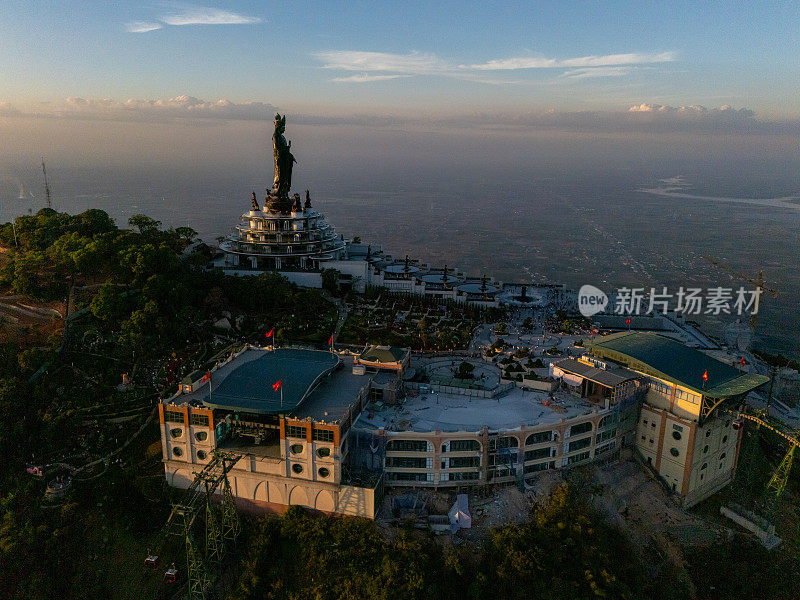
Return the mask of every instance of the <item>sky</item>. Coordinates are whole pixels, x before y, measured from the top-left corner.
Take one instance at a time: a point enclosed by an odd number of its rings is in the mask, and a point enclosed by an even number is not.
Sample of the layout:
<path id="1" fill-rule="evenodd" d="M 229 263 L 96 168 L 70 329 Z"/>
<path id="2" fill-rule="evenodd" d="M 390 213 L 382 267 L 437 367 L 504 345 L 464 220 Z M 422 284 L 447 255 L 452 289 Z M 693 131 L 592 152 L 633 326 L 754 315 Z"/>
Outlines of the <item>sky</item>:
<path id="1" fill-rule="evenodd" d="M 405 118 L 443 118 L 480 112 L 507 116 L 549 112 L 626 112 L 634 106 L 649 112 L 725 108 L 750 111 L 763 120 L 796 120 L 800 114 L 800 53 L 800 4 L 793 2 L 499 2 L 267 2 L 245 1 L 204 3 L 4 0 L 0 6 L 0 111 L 44 113 L 129 107 L 189 99 L 190 104 L 216 103 L 220 115 L 232 106 L 266 107 L 311 115 L 390 115 Z"/>

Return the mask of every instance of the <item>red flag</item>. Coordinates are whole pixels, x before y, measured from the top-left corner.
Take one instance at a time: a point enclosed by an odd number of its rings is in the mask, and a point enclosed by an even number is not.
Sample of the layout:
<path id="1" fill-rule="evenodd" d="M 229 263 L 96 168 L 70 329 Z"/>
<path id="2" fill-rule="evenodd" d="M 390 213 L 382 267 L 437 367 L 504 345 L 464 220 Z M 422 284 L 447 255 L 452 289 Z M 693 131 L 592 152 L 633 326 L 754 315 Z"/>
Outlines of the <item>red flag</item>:
<path id="1" fill-rule="evenodd" d="M 282 384 L 282 380 L 278 380 L 277 382 L 272 385 L 273 389 L 276 391 L 277 391 L 281 388 Z"/>
<path id="2" fill-rule="evenodd" d="M 707 382 L 709 378 L 707 370 L 703 373 L 702 378 L 704 382 Z"/>
<path id="3" fill-rule="evenodd" d="M 205 383 L 203 382 L 208 381 L 211 379 L 211 375 L 209 371 L 207 371 L 207 372 L 203 377 L 201 380 L 201 383 Z"/>
<path id="4" fill-rule="evenodd" d="M 740 357 L 740 363 L 743 367 L 744 366 L 746 365 L 746 361 L 745 361 L 744 357 Z"/>
<path id="5" fill-rule="evenodd" d="M 274 328 L 273 328 L 265 334 L 265 337 L 268 338 L 272 337 L 272 336 L 274 332 Z"/>
<path id="6" fill-rule="evenodd" d="M 334 338 L 333 333 L 330 337 L 328 344 L 331 345 L 333 344 L 333 340 Z"/>
<path id="7" fill-rule="evenodd" d="M 625 322 L 626 325 L 630 325 L 631 323 L 631 319 L 629 316 Z"/>
<path id="8" fill-rule="evenodd" d="M 591 337 L 595 337 L 594 336 L 596 332 L 596 330 L 592 329 L 591 332 Z"/>

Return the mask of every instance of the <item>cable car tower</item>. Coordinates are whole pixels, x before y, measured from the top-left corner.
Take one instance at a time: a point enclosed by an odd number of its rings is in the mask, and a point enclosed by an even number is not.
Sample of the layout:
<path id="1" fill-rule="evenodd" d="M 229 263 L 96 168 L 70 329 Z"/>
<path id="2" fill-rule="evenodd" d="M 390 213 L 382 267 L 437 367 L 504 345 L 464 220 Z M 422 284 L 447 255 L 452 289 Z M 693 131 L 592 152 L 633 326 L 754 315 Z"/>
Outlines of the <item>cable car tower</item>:
<path id="1" fill-rule="evenodd" d="M 225 557 L 233 550 L 240 531 L 240 525 L 231 486 L 227 474 L 242 455 L 214 450 L 212 458 L 200 472 L 196 472 L 194 480 L 187 490 L 182 502 L 173 504 L 172 510 L 162 532 L 159 546 L 163 547 L 168 536 L 183 537 L 186 555 L 186 588 L 183 592 L 189 600 L 208 600 L 212 593 L 212 586 L 221 574 Z M 205 543 L 198 543 L 195 522 L 202 512 L 205 523 Z M 178 571 L 173 565 L 164 575 L 164 581 L 173 585 L 178 579 Z M 144 564 L 152 568 L 159 561 L 158 550 L 149 554 Z M 213 502 L 213 495 L 222 491 L 221 507 Z"/>
<path id="2" fill-rule="evenodd" d="M 42 159 L 42 168 L 44 177 L 45 187 L 46 196 L 47 208 L 52 209 L 51 198 L 51 194 L 47 178 L 45 164 L 43 156 Z"/>
<path id="3" fill-rule="evenodd" d="M 787 486 L 796 448 L 800 445 L 800 434 L 797 430 L 793 430 L 765 415 L 759 415 L 747 414 L 742 412 L 736 413 L 729 411 L 735 415 L 734 428 L 739 429 L 743 424 L 742 418 L 754 422 L 759 426 L 769 430 L 790 443 L 789 450 L 771 477 L 766 489 L 768 497 L 777 501 L 781 496 Z"/>

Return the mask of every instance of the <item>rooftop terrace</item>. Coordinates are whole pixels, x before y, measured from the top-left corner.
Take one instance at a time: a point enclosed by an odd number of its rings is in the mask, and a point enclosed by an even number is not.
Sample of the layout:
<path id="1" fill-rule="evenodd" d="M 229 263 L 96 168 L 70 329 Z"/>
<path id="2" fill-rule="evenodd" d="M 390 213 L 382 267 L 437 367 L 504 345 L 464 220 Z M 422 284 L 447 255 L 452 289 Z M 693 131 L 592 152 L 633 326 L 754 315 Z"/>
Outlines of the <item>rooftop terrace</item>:
<path id="1" fill-rule="evenodd" d="M 547 393 L 514 388 L 500 398 L 479 398 L 454 394 L 434 393 L 406 398 L 401 407 L 369 405 L 355 422 L 355 427 L 367 430 L 383 428 L 389 431 L 403 431 L 426 432 L 438 430 L 448 432 L 463 431 L 478 432 L 485 426 L 492 430 L 508 430 L 543 424 L 555 424 L 564 419 L 571 419 L 584 414 L 588 415 L 599 406 L 564 393 L 557 393 L 555 399 L 551 401 Z M 543 405 L 543 401 L 550 401 L 550 406 Z"/>

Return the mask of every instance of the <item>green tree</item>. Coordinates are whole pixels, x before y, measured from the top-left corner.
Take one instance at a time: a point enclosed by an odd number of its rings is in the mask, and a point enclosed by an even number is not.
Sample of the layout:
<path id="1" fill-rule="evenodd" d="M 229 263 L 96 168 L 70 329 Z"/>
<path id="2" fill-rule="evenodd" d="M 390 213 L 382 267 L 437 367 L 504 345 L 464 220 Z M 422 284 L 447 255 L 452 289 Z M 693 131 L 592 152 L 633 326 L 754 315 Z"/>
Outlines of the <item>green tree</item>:
<path id="1" fill-rule="evenodd" d="M 466 361 L 462 361 L 459 366 L 456 377 L 460 379 L 472 379 L 474 375 L 473 374 L 475 367 L 472 363 Z"/>
<path id="2" fill-rule="evenodd" d="M 151 234 L 157 231 L 161 227 L 161 222 L 142 214 L 137 214 L 130 217 L 128 223 L 130 226 L 138 228 L 140 234 Z"/>

